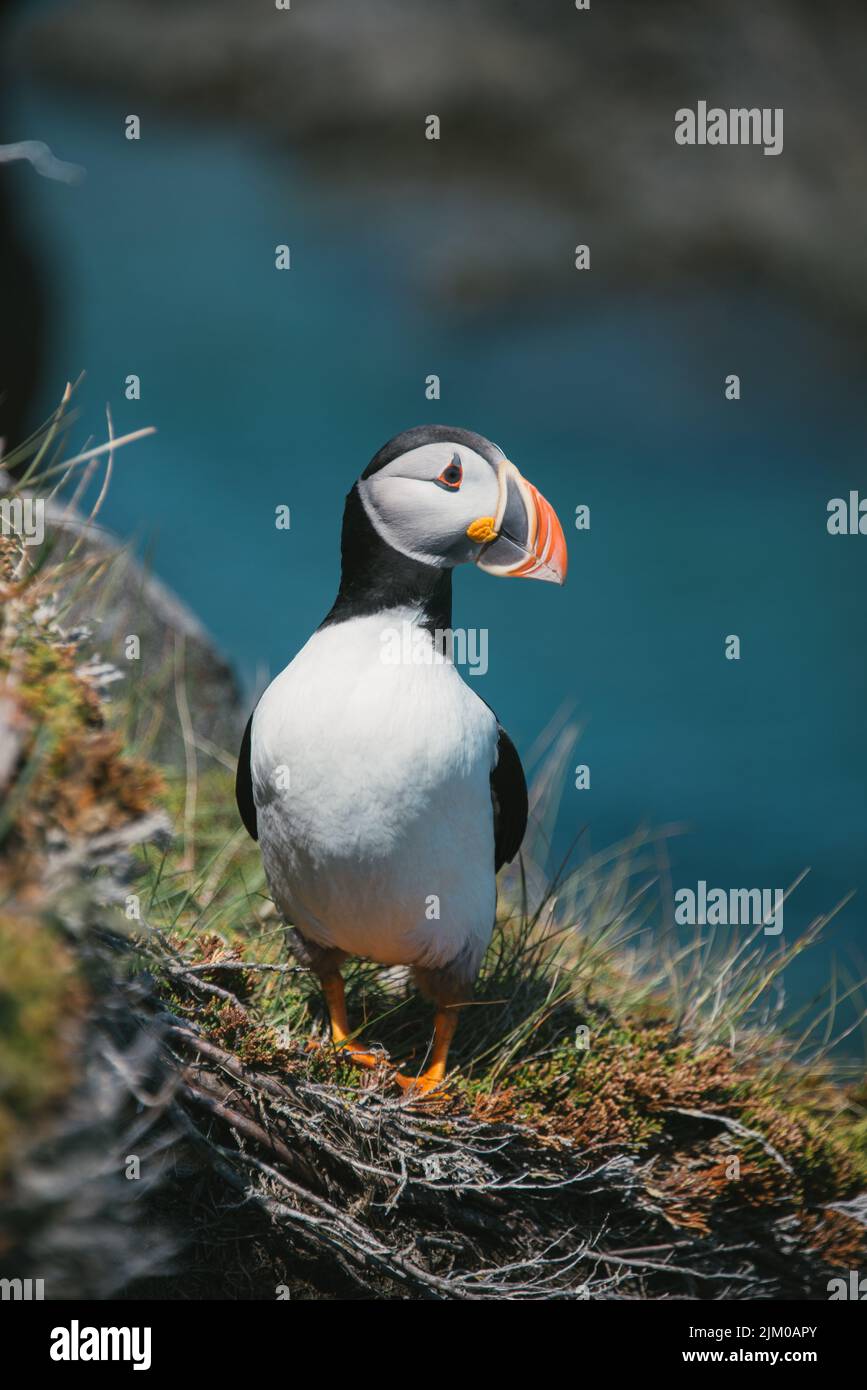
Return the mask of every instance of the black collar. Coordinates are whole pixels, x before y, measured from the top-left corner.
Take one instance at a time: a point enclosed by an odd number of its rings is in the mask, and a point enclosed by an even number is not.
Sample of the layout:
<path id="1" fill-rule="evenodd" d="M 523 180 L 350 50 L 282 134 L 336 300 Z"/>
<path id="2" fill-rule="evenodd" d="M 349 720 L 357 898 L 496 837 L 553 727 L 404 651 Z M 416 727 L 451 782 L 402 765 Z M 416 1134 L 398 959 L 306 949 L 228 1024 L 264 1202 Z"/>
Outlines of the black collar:
<path id="1" fill-rule="evenodd" d="M 402 607 L 419 610 L 420 625 L 431 631 L 451 628 L 452 569 L 424 564 L 399 553 L 380 538 L 367 515 L 355 484 L 346 498 L 341 541 L 341 580 L 337 599 L 319 628 Z"/>

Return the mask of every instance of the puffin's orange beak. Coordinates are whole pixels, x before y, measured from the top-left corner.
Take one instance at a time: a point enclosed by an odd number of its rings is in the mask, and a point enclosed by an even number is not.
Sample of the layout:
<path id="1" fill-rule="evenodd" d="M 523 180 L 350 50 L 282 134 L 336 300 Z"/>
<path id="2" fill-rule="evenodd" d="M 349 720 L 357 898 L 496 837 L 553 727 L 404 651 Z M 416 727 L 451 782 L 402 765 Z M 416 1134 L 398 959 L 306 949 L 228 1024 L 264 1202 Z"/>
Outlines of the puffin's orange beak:
<path id="1" fill-rule="evenodd" d="M 538 490 L 522 476 L 514 464 L 502 459 L 499 468 L 499 500 L 496 518 L 479 519 L 490 523 L 485 530 L 475 521 L 468 534 L 486 535 L 487 541 L 477 559 L 478 567 L 497 576 L 534 578 L 561 584 L 565 582 L 568 561 L 565 535 L 555 511 Z"/>

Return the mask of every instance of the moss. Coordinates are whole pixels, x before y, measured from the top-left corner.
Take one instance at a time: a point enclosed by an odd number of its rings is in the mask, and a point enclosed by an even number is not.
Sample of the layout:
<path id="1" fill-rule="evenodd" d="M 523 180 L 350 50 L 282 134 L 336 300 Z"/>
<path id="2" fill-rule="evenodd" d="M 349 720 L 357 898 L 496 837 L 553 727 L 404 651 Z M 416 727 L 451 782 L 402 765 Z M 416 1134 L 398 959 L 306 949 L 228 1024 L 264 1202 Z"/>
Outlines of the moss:
<path id="1" fill-rule="evenodd" d="M 68 1093 L 76 1075 L 75 1045 L 85 1022 L 88 992 L 74 939 L 61 925 L 71 904 L 61 901 L 50 871 L 51 854 L 74 836 L 84 840 L 105 830 L 122 826 L 151 808 L 163 781 L 158 770 L 124 754 L 119 735 L 108 727 L 98 695 L 75 669 L 80 658 L 46 615 L 45 599 L 51 597 L 50 572 L 33 582 L 16 577 L 17 556 L 9 538 L 0 538 L 0 598 L 4 604 L 0 640 L 0 690 L 14 713 L 14 726 L 23 744 L 4 808 L 7 812 L 0 848 L 0 1162 L 7 1162 L 18 1138 L 30 1138 Z"/>
<path id="2" fill-rule="evenodd" d="M 106 727 L 98 695 L 76 671 L 73 650 L 42 631 L 32 621 L 23 625 L 15 651 L 13 694 L 30 729 L 24 752 L 24 761 L 31 760 L 32 779 L 15 826 L 18 839 L 34 852 L 53 828 L 67 836 L 90 836 L 119 826 L 151 809 L 164 784 L 160 773 L 144 761 L 124 755 L 120 735 Z"/>
<path id="3" fill-rule="evenodd" d="M 200 1011 L 197 1020 L 218 1044 L 237 1055 L 247 1067 L 283 1071 L 291 1067 L 291 1061 L 285 1049 L 281 1046 L 274 1030 L 266 1025 L 256 1024 L 247 1013 L 228 1001 L 210 1004 Z"/>
<path id="4" fill-rule="evenodd" d="M 39 916 L 4 912 L 0 916 L 0 1173 L 8 1162 L 17 1137 L 32 1137 L 32 1131 L 68 1091 L 75 1073 L 74 1043 L 86 1004 L 86 990 L 71 952 L 53 927 Z"/>
<path id="5" fill-rule="evenodd" d="M 694 1051 L 691 1044 L 677 1040 L 670 1027 L 638 1028 L 627 1020 L 592 1030 L 592 1047 L 584 1052 L 564 1044 L 543 1061 L 519 1062 L 503 1086 L 490 1093 L 478 1085 L 469 1088 L 474 1115 L 495 1122 L 515 1122 L 530 1126 L 547 1142 L 567 1140 L 584 1152 L 626 1152 L 653 1163 L 653 1188 L 664 1200 L 668 1220 L 697 1232 L 708 1232 L 717 1216 L 737 1205 L 754 1208 L 793 1205 L 805 1224 L 813 1207 L 855 1194 L 863 1180 L 863 1124 L 853 1107 L 841 1107 L 841 1089 L 814 1081 L 812 1110 L 802 1098 L 804 1075 L 794 1068 L 794 1086 L 786 1075 L 771 1077 L 760 1065 L 736 1066 L 734 1057 L 723 1046 Z M 836 1121 L 832 1126 L 822 1108 L 833 1098 L 837 1103 Z M 735 1121 L 735 1130 L 722 1121 Z"/>
<path id="6" fill-rule="evenodd" d="M 820 1213 L 809 1213 L 802 1218 L 801 1227 L 804 1242 L 810 1250 L 816 1252 L 829 1267 L 847 1272 L 862 1267 L 865 1256 L 865 1238 L 863 1226 L 853 1218 L 841 1212 L 826 1209 Z"/>

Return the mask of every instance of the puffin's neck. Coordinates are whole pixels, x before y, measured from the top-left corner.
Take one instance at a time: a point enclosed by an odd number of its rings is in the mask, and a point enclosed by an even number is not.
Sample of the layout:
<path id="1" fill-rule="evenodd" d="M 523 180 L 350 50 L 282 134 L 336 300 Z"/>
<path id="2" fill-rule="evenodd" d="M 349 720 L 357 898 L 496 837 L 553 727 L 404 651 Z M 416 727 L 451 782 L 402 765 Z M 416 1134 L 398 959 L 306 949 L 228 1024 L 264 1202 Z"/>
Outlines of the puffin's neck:
<path id="1" fill-rule="evenodd" d="M 426 565 L 403 555 L 381 539 L 369 519 L 355 485 L 346 497 L 341 542 L 341 580 L 338 595 L 330 611 L 320 626 L 324 627 L 393 609 L 408 608 L 419 612 L 419 624 L 431 631 L 451 629 L 451 568 Z"/>

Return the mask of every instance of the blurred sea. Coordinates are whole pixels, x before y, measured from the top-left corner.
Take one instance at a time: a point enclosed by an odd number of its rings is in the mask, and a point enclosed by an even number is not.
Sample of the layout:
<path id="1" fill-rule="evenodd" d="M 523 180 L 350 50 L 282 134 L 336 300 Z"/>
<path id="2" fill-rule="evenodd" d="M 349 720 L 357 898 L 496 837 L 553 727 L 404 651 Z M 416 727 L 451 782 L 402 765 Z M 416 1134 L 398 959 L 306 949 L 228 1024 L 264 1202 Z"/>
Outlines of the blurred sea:
<path id="1" fill-rule="evenodd" d="M 585 847 L 603 848 L 643 823 L 686 827 L 669 846 L 674 886 L 785 887 L 808 865 L 812 871 L 786 907 L 786 938 L 853 889 L 858 891 L 821 946 L 788 973 L 789 996 L 804 1000 L 826 982 L 834 960 L 851 976 L 867 974 L 863 913 L 867 892 L 867 538 L 827 536 L 826 502 L 866 483 L 864 364 L 830 328 L 766 297 L 747 275 L 716 296 L 685 283 L 678 295 L 601 293 L 572 267 L 572 245 L 564 245 L 560 302 L 470 315 L 419 290 L 428 232 L 424 194 L 396 188 L 393 199 L 344 197 L 288 158 L 214 125 L 146 120 L 140 143 L 123 139 L 123 98 L 80 101 L 22 81 L 12 93 L 10 138 L 38 138 L 88 171 L 77 188 L 44 181 L 23 165 L 15 173 L 55 305 L 42 415 L 49 413 L 67 380 L 86 370 L 77 438 L 104 435 L 104 403 L 110 400 L 118 432 L 155 423 L 158 436 L 121 453 L 102 519 L 122 537 L 135 536 L 156 571 L 199 615 L 252 690 L 259 672 L 277 673 L 323 617 L 336 591 L 342 497 L 378 446 L 398 430 L 434 419 L 472 427 L 496 440 L 559 510 L 571 546 L 568 586 L 498 583 L 476 571 L 457 575 L 454 624 L 490 629 L 490 671 L 474 681 L 524 751 L 565 700 L 585 725 L 576 759 L 591 766 L 591 790 L 566 787 L 555 852 L 586 822 Z M 726 402 L 722 381 L 732 371 L 742 378 L 742 401 Z M 591 506 L 590 532 L 569 528 L 577 504 Z M 274 271 L 274 246 L 291 245 L 292 271 Z M 126 374 L 141 375 L 142 401 L 124 400 Z M 723 659 L 724 636 L 741 636 L 741 662 Z M 442 400 L 425 400 L 427 374 L 441 375 Z M 274 508 L 291 506 L 291 531 L 274 528 Z"/>

